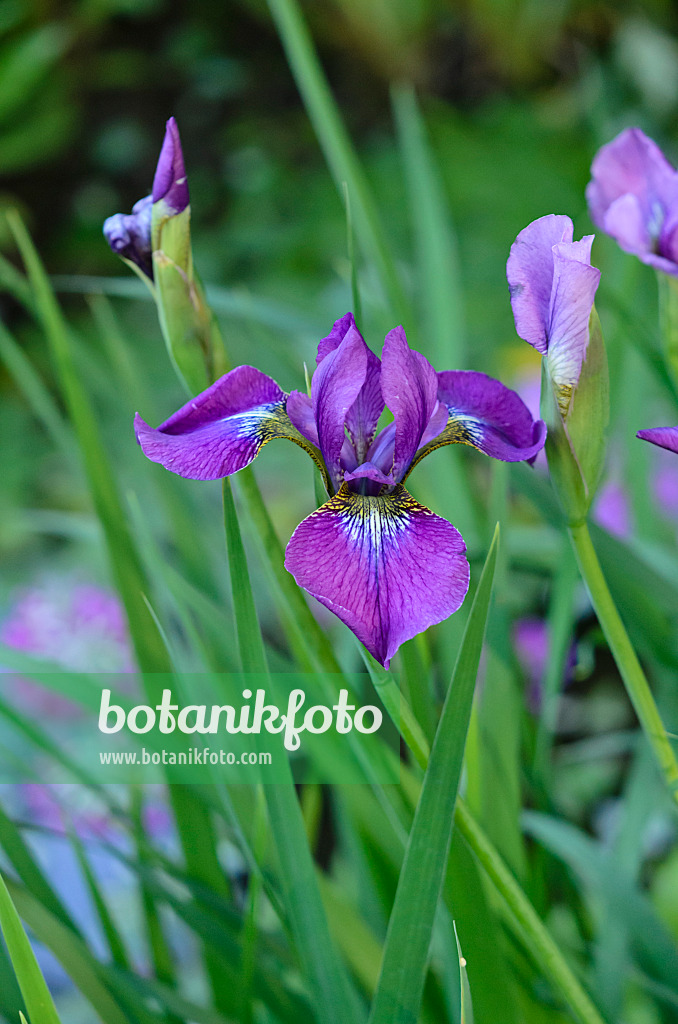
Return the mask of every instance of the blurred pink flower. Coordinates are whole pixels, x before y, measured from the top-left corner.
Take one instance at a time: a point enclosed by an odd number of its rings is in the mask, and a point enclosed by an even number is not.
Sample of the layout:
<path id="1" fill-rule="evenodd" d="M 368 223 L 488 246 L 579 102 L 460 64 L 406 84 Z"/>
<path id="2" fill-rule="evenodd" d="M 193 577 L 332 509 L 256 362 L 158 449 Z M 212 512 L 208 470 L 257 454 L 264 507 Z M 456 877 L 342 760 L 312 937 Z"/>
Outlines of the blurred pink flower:
<path id="1" fill-rule="evenodd" d="M 605 481 L 601 487 L 595 500 L 593 511 L 593 517 L 597 523 L 610 533 L 621 538 L 628 538 L 632 532 L 632 524 L 630 504 L 627 492 L 623 485 L 612 477 Z"/>
<path id="2" fill-rule="evenodd" d="M 678 520 L 678 465 L 675 457 L 657 449 L 657 458 L 658 464 L 652 480 L 654 494 L 661 509 L 667 518 Z"/>
<path id="3" fill-rule="evenodd" d="M 535 420 L 540 418 L 541 385 L 541 367 L 539 363 L 534 366 L 523 368 L 513 379 L 511 385 L 521 398 L 529 410 Z M 547 474 L 548 470 L 545 448 L 542 448 L 537 455 L 532 464 L 535 468 Z"/>
<path id="4" fill-rule="evenodd" d="M 538 713 L 541 703 L 541 691 L 544 674 L 548 663 L 549 647 L 548 627 L 545 620 L 537 617 L 526 617 L 517 621 L 514 626 L 513 635 L 516 654 L 525 675 L 528 685 L 526 694 L 528 706 L 533 713 Z"/>
<path id="5" fill-rule="evenodd" d="M 80 784 L 66 783 L 25 783 L 20 786 L 21 801 L 26 818 L 36 825 L 58 835 L 66 834 L 66 823 L 70 821 L 81 840 L 97 839 L 102 841 L 115 842 L 125 833 L 111 815 L 109 808 L 90 790 Z M 145 787 L 145 798 L 143 810 L 143 824 L 146 835 L 153 840 L 163 841 L 172 835 L 173 824 L 163 787 Z M 120 797 L 124 803 L 124 791 L 120 788 Z"/>
<path id="6" fill-rule="evenodd" d="M 69 671 L 126 673 L 136 670 L 123 607 L 116 594 L 95 584 L 72 581 L 68 578 L 52 577 L 46 581 L 20 592 L 0 625 L 0 641 L 7 646 L 45 660 Z M 73 714 L 73 704 L 21 677 L 13 691 L 23 706 L 46 715 L 62 717 Z"/>
<path id="7" fill-rule="evenodd" d="M 544 679 L 549 662 L 550 646 L 548 625 L 545 619 L 534 616 L 518 619 L 514 624 L 513 633 L 514 646 L 518 661 L 522 668 L 527 681 L 526 699 L 530 711 L 535 715 L 540 714 Z M 576 662 L 576 647 L 573 640 L 565 665 L 564 678 L 564 685 L 569 684 Z"/>

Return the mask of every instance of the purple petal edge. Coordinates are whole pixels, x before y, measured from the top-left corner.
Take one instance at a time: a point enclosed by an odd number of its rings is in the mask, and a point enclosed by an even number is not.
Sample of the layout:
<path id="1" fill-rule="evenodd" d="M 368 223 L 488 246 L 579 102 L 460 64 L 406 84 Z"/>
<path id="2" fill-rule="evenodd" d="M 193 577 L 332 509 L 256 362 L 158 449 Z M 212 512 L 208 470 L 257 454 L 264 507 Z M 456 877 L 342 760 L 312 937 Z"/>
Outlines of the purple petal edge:
<path id="1" fill-rule="evenodd" d="M 134 425 L 137 439 L 146 457 L 178 475 L 191 479 L 211 480 L 228 476 L 249 464 L 267 441 L 277 436 L 286 436 L 285 429 L 289 420 L 284 410 L 286 397 L 275 381 L 251 366 L 241 366 L 231 371 L 182 407 L 157 429 L 152 428 L 137 414 Z"/>
<path id="2" fill-rule="evenodd" d="M 656 428 L 651 428 L 638 431 L 636 435 L 639 439 L 644 440 L 673 452 L 678 453 L 678 426 L 674 427 Z"/>
<path id="3" fill-rule="evenodd" d="M 438 373 L 438 398 L 448 408 L 450 420 L 441 440 L 451 433 L 450 440 L 471 444 L 491 457 L 510 462 L 526 461 L 532 462 L 544 445 L 546 437 L 546 424 L 541 420 L 535 420 L 520 396 L 499 381 L 483 373 L 459 370 Z"/>

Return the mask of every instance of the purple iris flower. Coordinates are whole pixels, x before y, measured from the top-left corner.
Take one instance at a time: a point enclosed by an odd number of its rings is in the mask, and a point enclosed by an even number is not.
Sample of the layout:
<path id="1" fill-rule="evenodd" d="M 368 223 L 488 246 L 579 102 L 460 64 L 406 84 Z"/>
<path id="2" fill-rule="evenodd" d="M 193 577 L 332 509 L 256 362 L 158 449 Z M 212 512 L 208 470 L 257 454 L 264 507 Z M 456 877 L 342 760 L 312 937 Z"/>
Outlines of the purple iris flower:
<path id="1" fill-rule="evenodd" d="M 589 321 L 601 272 L 590 264 L 593 236 L 586 236 L 579 241 L 573 241 L 573 224 L 568 216 L 547 215 L 534 221 L 521 231 L 512 246 L 507 264 L 507 276 L 517 333 L 546 358 L 548 373 L 554 385 L 562 415 L 567 415 L 572 395 L 578 383 L 589 340 Z"/>
<path id="2" fill-rule="evenodd" d="M 678 275 L 678 173 L 654 142 L 638 128 L 628 128 L 599 150 L 592 163 L 592 178 L 586 192 L 591 218 L 595 224 L 615 239 L 622 249 L 636 255 L 642 261 L 668 274 Z"/>
<path id="3" fill-rule="evenodd" d="M 653 428 L 637 431 L 637 437 L 641 439 L 646 440 L 658 446 L 673 452 L 678 453 L 678 426 L 675 427 Z"/>
<path id="4" fill-rule="evenodd" d="M 381 360 L 367 348 L 350 312 L 335 323 L 329 336 L 320 341 L 310 397 L 296 390 L 287 395 L 274 380 L 249 365 L 230 371 L 154 430 L 136 416 L 136 436 L 147 457 L 183 477 L 206 480 L 225 477 L 247 466 L 269 440 L 283 436 L 300 445 L 313 457 L 323 476 L 330 499 L 298 526 L 287 547 L 285 565 L 299 584 L 339 617 L 385 668 L 403 642 L 455 612 L 464 600 L 470 579 L 464 541 L 455 527 L 414 500 L 403 483 L 416 464 L 439 445 L 462 442 L 504 461 L 531 460 L 545 444 L 545 424 L 534 419 L 518 395 L 485 374 L 467 371 L 436 372 L 422 355 L 410 349 L 402 326 L 386 336 Z M 386 405 L 394 420 L 379 431 L 378 424 Z"/>
<path id="5" fill-rule="evenodd" d="M 183 212 L 189 206 L 189 193 L 182 149 L 177 125 L 174 117 L 167 120 L 165 136 L 157 165 L 151 194 L 141 199 L 133 206 L 131 215 L 117 214 L 106 219 L 103 226 L 103 232 L 112 250 L 121 257 L 135 264 L 148 278 L 153 279 L 152 250 L 152 215 L 154 206 L 162 201 L 164 207 L 163 212 L 166 216 L 172 216 Z"/>

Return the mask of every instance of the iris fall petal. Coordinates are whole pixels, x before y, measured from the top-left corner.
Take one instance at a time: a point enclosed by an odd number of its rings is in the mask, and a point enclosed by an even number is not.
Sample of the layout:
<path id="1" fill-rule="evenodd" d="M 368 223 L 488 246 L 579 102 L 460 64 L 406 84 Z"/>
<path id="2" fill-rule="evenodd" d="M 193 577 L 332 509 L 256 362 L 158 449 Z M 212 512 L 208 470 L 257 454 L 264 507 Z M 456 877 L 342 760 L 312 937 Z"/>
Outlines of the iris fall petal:
<path id="1" fill-rule="evenodd" d="M 358 495 L 343 486 L 337 494 L 298 526 L 287 547 L 285 566 L 303 587 L 344 622 L 379 662 L 386 667 L 400 645 L 433 624 L 443 621 L 460 607 L 468 590 L 469 570 L 463 539 L 455 527 L 415 501 L 401 485 L 385 496 Z"/>
<path id="2" fill-rule="evenodd" d="M 231 371 L 185 405 L 157 429 L 151 428 L 137 415 L 135 425 L 137 439 L 145 455 L 180 476 L 192 479 L 211 480 L 225 477 L 247 466 L 256 456 L 263 445 L 275 438 L 287 438 L 302 446 L 318 461 L 317 453 L 291 422 L 285 410 L 287 397 L 274 380 L 252 367 L 244 365 Z"/>

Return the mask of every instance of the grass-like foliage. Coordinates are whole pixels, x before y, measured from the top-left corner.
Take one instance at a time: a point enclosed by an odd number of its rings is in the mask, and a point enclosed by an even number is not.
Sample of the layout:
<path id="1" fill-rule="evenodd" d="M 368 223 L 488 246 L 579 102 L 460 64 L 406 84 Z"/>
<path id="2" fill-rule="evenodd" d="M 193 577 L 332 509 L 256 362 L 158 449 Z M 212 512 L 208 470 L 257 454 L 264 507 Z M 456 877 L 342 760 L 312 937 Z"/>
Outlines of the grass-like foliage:
<path id="1" fill-rule="evenodd" d="M 24 209 L 2 210 L 0 223 L 2 504 L 0 545 L 7 567 L 0 586 L 0 1021 L 15 1024 L 299 1024 L 667 1024 L 678 1019 L 678 766 L 678 455 L 637 442 L 634 431 L 678 419 L 675 383 L 665 367 L 652 273 L 600 236 L 593 251 L 603 276 L 596 300 L 608 352 L 610 419 L 599 495 L 575 522 L 541 455 L 534 466 L 486 460 L 468 442 L 435 450 L 406 484 L 415 498 L 462 531 L 470 565 L 470 590 L 459 612 L 402 644 L 387 670 L 285 570 L 285 547 L 295 526 L 326 500 L 321 475 L 299 447 L 274 440 L 251 465 L 220 482 L 186 481 L 145 459 L 132 434 L 134 412 L 155 426 L 188 400 L 161 338 L 151 289 L 97 255 L 77 273 L 51 275 L 54 256 Z M 279 61 L 272 69 L 303 102 L 286 131 L 316 162 L 304 170 L 296 156 L 265 157 L 271 123 L 250 125 L 261 145 L 242 147 L 223 171 L 238 197 L 216 228 L 196 158 L 187 145 L 197 278 L 178 274 L 202 320 L 223 361 L 257 366 L 290 390 L 306 393 L 318 342 L 350 306 L 375 351 L 387 330 L 402 322 L 410 343 L 436 367 L 480 370 L 526 391 L 540 387 L 539 358 L 514 332 L 503 270 L 511 242 L 527 222 L 548 213 L 569 213 L 586 233 L 584 190 L 591 153 L 617 125 L 626 96 L 610 65 L 590 69 L 556 96 L 537 92 L 531 48 L 548 35 L 534 5 L 522 5 L 511 29 L 491 4 L 469 4 L 469 26 L 482 25 L 499 80 L 519 85 L 509 99 L 459 110 L 419 89 L 436 6 L 336 3 L 341 27 L 309 24 L 298 0 L 268 0 L 268 6 L 243 4 L 242 23 L 259 40 L 263 18 Z M 218 764 L 188 782 L 166 772 L 111 784 L 92 766 L 102 672 L 117 702 L 156 705 L 169 685 L 183 706 L 227 701 L 219 679 L 240 672 L 264 685 L 309 674 L 328 708 L 346 691 L 351 704 L 375 706 L 392 738 L 363 743 L 355 728 L 307 756 L 281 753 L 273 784 L 262 770 L 243 783 Z M 48 160 L 76 127 L 64 113 L 97 20 L 82 7 L 72 18 L 37 28 L 20 14 L 0 17 L 0 173 L 37 166 L 41 131 Z M 325 73 L 315 38 L 339 47 L 357 34 L 382 77 L 383 124 L 358 143 Z M 186 95 L 227 99 L 243 87 L 241 66 L 207 60 L 195 71 L 183 30 L 161 53 L 187 75 Z M 144 81 L 126 49 L 121 48 L 107 73 Z M 89 586 L 85 612 L 76 617 L 73 593 Z M 95 206 L 100 179 L 77 201 Z M 266 736 L 251 736 L 250 751 L 266 751 Z M 197 29 L 190 46 L 208 46 Z M 72 52 L 72 77 L 60 72 Z"/>

